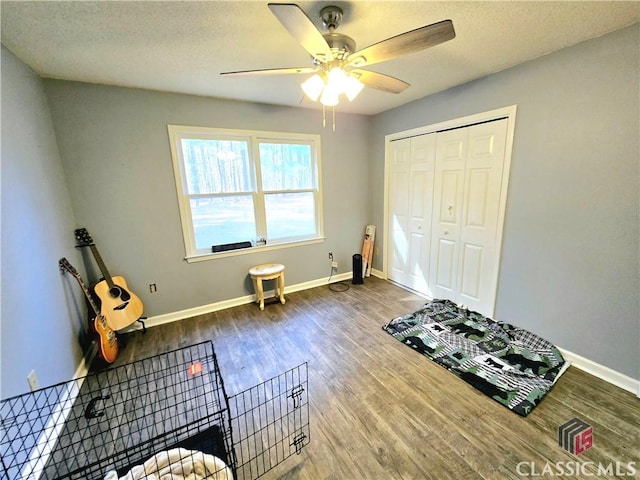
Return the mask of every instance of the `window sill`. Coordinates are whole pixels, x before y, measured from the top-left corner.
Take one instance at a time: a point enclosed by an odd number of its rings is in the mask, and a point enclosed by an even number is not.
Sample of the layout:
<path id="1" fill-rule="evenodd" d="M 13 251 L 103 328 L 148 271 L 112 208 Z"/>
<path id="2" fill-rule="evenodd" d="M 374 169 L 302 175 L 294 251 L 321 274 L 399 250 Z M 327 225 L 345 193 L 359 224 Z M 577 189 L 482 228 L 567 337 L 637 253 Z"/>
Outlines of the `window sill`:
<path id="1" fill-rule="evenodd" d="M 281 249 L 321 243 L 325 241 L 325 237 L 319 237 L 317 238 L 301 241 L 269 245 L 264 245 L 216 253 L 211 253 L 187 256 L 185 258 L 186 263 L 193 263 L 224 258 L 257 253 Z"/>

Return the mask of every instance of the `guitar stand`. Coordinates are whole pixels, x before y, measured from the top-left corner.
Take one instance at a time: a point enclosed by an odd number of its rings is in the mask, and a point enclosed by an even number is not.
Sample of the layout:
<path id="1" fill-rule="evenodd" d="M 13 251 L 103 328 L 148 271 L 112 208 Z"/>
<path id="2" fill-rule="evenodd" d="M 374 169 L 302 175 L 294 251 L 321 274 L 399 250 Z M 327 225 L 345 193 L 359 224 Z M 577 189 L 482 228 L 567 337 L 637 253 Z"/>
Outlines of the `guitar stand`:
<path id="1" fill-rule="evenodd" d="M 142 324 L 142 328 L 143 334 L 146 334 L 147 331 L 146 326 L 144 322 L 144 320 L 147 320 L 147 317 L 139 317 L 141 318 L 137 319 L 137 322 L 139 322 Z"/>

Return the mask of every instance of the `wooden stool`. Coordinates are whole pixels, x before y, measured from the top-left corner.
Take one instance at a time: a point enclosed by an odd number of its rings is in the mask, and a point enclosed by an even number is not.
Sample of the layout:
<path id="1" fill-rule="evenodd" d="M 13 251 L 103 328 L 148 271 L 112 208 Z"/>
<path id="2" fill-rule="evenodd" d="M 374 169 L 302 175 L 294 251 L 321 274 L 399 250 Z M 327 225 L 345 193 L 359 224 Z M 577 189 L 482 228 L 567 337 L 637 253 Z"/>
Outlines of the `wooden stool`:
<path id="1" fill-rule="evenodd" d="M 285 284 L 284 277 L 284 265 L 280 264 L 264 264 L 253 267 L 248 271 L 253 281 L 256 294 L 256 302 L 259 302 L 260 310 L 264 310 L 264 299 L 263 280 L 277 279 L 275 287 L 276 296 L 279 296 L 281 304 L 285 304 L 284 291 Z"/>

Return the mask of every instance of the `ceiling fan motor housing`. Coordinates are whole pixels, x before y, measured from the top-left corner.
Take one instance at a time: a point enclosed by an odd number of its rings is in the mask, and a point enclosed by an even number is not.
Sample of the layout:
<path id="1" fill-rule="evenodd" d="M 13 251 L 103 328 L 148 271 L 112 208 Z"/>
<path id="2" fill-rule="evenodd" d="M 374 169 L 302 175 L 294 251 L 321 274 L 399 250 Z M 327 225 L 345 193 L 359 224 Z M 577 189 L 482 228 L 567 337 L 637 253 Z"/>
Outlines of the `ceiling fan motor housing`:
<path id="1" fill-rule="evenodd" d="M 324 26 L 331 32 L 337 28 L 340 24 L 342 20 L 343 14 L 342 9 L 336 6 L 325 6 L 320 12 L 320 17 L 322 20 Z"/>
<path id="2" fill-rule="evenodd" d="M 335 59 L 342 60 L 355 51 L 355 41 L 351 38 L 345 35 L 334 32 L 342 22 L 343 15 L 343 11 L 340 7 L 334 6 L 325 6 L 320 12 L 320 17 L 324 26 L 329 32 L 323 35 L 332 52 Z"/>
<path id="3" fill-rule="evenodd" d="M 336 32 L 332 32 L 323 35 L 333 54 L 335 59 L 343 59 L 355 51 L 356 42 L 350 37 Z"/>

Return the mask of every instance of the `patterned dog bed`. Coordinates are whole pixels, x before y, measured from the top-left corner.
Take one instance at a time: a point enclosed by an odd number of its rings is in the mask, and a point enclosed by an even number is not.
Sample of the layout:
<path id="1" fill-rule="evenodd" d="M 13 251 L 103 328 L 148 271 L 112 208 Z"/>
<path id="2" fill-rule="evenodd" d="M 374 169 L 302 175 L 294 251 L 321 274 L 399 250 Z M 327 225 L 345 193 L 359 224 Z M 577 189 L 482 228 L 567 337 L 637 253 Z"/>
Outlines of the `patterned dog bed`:
<path id="1" fill-rule="evenodd" d="M 463 308 L 448 300 L 433 300 L 418 311 L 395 318 L 382 328 L 400 341 L 433 360 L 490 397 L 522 416 L 527 416 L 543 398 L 568 366 L 559 350 L 550 342 L 528 331 L 506 323 L 493 320 L 478 313 Z"/>

